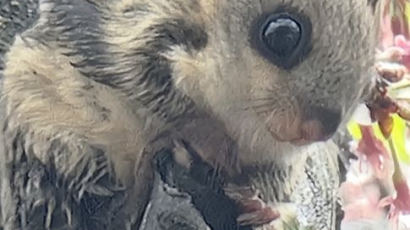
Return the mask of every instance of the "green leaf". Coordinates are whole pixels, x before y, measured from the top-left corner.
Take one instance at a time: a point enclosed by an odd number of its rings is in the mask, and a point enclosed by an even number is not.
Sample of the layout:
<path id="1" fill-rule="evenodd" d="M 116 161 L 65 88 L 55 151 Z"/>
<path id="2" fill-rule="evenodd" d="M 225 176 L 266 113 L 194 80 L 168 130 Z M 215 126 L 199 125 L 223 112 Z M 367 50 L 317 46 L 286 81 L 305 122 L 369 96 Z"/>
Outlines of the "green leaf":
<path id="1" fill-rule="evenodd" d="M 347 128 L 350 134 L 353 138 L 355 140 L 360 140 L 362 138 L 362 134 L 361 133 L 359 124 L 353 121 L 350 121 L 347 126 Z"/>
<path id="2" fill-rule="evenodd" d="M 410 165 L 410 155 L 407 149 L 406 148 L 406 122 L 397 115 L 393 115 L 394 124 L 391 139 L 393 143 L 393 145 L 397 153 L 397 156 L 400 162 L 403 163 Z"/>
<path id="3" fill-rule="evenodd" d="M 409 22 L 410 18 L 410 2 L 406 1 L 405 4 L 404 15 L 406 19 L 407 22 Z M 410 28 L 407 29 L 410 31 Z M 410 23 L 407 24 L 410 25 Z"/>

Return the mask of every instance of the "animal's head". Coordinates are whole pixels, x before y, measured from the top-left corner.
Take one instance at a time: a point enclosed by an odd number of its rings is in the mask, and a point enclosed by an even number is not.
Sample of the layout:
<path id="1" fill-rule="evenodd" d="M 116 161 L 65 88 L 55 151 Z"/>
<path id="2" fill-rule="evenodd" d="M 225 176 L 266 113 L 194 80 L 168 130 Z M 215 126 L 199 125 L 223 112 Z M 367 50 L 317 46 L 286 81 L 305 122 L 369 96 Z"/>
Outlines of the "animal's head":
<path id="1" fill-rule="evenodd" d="M 97 70 L 91 74 L 96 79 L 125 89 L 128 93 L 155 113 L 169 119 L 177 118 L 193 107 L 210 113 L 225 124 L 233 136 L 257 143 L 259 138 L 297 143 L 307 143 L 328 139 L 360 100 L 371 79 L 368 74 L 373 65 L 378 21 L 376 15 L 377 1 L 365 0 L 175 0 L 123 0 L 108 8 L 110 17 L 104 16 L 99 26 L 105 34 L 106 49 L 102 43 L 104 55 L 94 54 L 84 63 L 77 64 L 86 73 L 88 63 L 96 64 Z"/>
<path id="2" fill-rule="evenodd" d="M 240 135 L 252 126 L 262 127 L 270 132 L 274 138 L 280 141 L 290 141 L 296 143 L 307 143 L 326 139 L 332 136 L 340 124 L 350 113 L 371 81 L 368 73 L 373 64 L 377 24 L 375 13 L 375 3 L 364 0 L 345 0 L 341 1 L 327 0 L 259 0 L 230 0 L 204 1 L 198 14 L 203 16 L 203 24 L 199 23 L 206 33 L 207 39 L 206 43 L 200 51 L 187 54 L 178 49 L 168 54 L 174 62 L 175 85 L 196 101 L 199 105 L 206 106 L 232 126 L 241 127 L 234 131 Z"/>

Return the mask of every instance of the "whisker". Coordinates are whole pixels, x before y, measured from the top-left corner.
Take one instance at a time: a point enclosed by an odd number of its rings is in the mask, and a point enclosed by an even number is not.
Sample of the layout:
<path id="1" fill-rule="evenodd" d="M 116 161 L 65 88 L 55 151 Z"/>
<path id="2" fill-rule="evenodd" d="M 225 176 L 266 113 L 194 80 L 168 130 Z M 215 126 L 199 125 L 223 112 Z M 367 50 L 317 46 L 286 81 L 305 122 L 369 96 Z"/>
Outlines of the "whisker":
<path id="1" fill-rule="evenodd" d="M 259 108 L 269 107 L 273 107 L 273 105 L 277 104 L 273 102 L 269 102 L 271 103 L 266 103 L 255 105 L 250 105 L 250 108 L 258 109 Z"/>
<path id="2" fill-rule="evenodd" d="M 252 103 L 244 106 L 243 109 L 246 110 L 253 109 L 257 109 L 267 107 L 272 107 L 277 103 L 273 101 L 269 101 L 269 102 Z"/>
<path id="3" fill-rule="evenodd" d="M 256 111 L 255 110 L 256 114 L 261 115 L 268 114 L 266 113 L 271 113 L 271 110 L 259 110 L 261 111 Z"/>
<path id="4" fill-rule="evenodd" d="M 251 100 L 254 101 L 261 101 L 272 100 L 276 100 L 276 98 L 274 97 L 260 97 L 262 98 L 256 98 Z"/>

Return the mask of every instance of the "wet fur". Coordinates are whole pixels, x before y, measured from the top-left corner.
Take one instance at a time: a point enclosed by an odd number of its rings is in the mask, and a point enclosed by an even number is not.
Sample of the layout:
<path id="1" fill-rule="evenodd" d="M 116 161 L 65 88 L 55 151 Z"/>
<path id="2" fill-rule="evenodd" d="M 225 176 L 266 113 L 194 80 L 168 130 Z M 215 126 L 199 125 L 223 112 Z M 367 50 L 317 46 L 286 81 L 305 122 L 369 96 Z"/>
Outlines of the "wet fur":
<path id="1" fill-rule="evenodd" d="M 5 118 L 2 129 L 3 150 L 2 155 L 2 210 L 5 229 L 76 229 L 80 226 L 85 229 L 136 229 L 150 193 L 152 174 L 151 163 L 152 153 L 165 146 L 172 146 L 175 140 L 183 139 L 189 141 L 202 158 L 230 176 L 235 177 L 249 167 L 263 168 L 262 163 L 281 168 L 295 161 L 294 155 L 307 149 L 277 141 L 269 134 L 258 112 L 280 124 L 283 117 L 290 120 L 283 123 L 290 124 L 298 117 L 301 109 L 294 106 L 299 100 L 306 106 L 324 105 L 337 107 L 347 115 L 368 83 L 364 78 L 373 61 L 372 12 L 366 1 L 306 1 L 302 0 L 262 1 L 251 5 L 248 0 L 173 0 L 125 0 L 119 1 L 67 0 L 45 1 L 41 3 L 41 17 L 34 27 L 17 38 L 6 57 L 2 102 Z M 266 9 L 273 9 L 279 3 L 307 11 L 317 30 L 314 34 L 312 55 L 290 72 L 284 72 L 256 53 L 250 46 L 247 31 L 254 19 Z M 271 102 L 255 113 L 257 100 L 269 97 Z M 344 94 L 345 87 L 350 87 L 356 94 Z M 44 223 L 44 226 L 34 226 L 30 223 Z M 312 63 L 321 63 L 317 68 L 312 68 Z M 332 45 L 335 38 L 339 46 Z M 341 28 L 331 27 L 341 23 Z"/>

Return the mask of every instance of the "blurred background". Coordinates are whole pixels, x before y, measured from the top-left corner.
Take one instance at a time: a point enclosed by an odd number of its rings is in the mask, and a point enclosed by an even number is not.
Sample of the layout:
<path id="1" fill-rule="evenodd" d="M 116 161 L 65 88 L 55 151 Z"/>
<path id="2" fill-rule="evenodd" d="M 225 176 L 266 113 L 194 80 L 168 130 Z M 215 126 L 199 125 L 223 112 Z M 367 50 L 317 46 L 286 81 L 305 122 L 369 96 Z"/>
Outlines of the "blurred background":
<path id="1" fill-rule="evenodd" d="M 382 0 L 379 42 L 377 54 L 377 61 L 376 70 L 381 77 L 380 84 L 383 88 L 380 97 L 376 99 L 378 105 L 370 106 L 362 106 L 357 110 L 348 127 L 349 132 L 353 140 L 348 143 L 348 150 L 356 157 L 350 160 L 345 182 L 341 185 L 340 194 L 343 210 L 345 215 L 342 224 L 342 230 L 381 229 L 395 229 L 405 230 L 410 229 L 410 131 L 409 127 L 410 111 L 410 0 Z"/>

